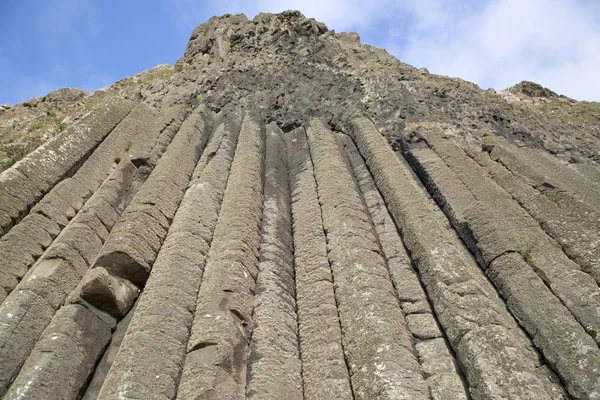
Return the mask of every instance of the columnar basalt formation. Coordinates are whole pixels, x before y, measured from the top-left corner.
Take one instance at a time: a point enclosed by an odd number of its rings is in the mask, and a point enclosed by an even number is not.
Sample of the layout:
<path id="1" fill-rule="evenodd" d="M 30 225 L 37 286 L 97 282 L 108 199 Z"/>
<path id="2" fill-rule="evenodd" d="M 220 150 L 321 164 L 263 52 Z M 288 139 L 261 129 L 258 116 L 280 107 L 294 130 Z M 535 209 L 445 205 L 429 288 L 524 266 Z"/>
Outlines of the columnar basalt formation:
<path id="1" fill-rule="evenodd" d="M 293 10 L 279 14 L 258 14 L 252 21 L 241 15 L 216 17 L 195 29 L 183 57 L 154 80 L 119 82 L 87 114 L 0 175 L 0 395 L 7 399 L 463 399 L 600 399 L 600 186 L 598 118 L 570 120 L 582 104 L 527 82 L 500 93 L 484 91 L 466 82 L 430 74 L 401 63 L 384 51 L 361 44 L 356 34 L 336 33 Z"/>

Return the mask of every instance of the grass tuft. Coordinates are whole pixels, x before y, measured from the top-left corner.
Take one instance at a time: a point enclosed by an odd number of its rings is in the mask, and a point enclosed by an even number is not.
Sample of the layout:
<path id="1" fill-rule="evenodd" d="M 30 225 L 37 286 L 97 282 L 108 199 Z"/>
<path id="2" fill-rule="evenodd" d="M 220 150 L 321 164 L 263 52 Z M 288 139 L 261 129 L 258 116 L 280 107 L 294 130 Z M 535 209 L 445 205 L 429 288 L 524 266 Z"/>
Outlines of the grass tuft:
<path id="1" fill-rule="evenodd" d="M 519 250 L 520 254 L 527 263 L 531 263 L 533 260 L 533 255 L 532 253 L 535 246 L 535 244 L 533 241 L 529 241 L 523 245 Z"/>

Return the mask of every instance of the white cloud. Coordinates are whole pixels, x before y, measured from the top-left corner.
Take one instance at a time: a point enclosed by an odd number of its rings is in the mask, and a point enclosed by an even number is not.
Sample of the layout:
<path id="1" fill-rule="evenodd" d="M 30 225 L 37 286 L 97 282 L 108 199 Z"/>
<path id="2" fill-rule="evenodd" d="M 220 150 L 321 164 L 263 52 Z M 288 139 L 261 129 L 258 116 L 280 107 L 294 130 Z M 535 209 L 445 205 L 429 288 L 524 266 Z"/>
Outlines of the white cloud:
<path id="1" fill-rule="evenodd" d="M 503 89 L 525 79 L 535 81 L 560 93 L 579 99 L 600 100 L 600 82 L 595 71 L 600 71 L 600 26 L 597 22 L 599 16 L 597 5 L 575 0 L 531 0 L 527 2 L 516 0 L 488 1 L 483 8 L 462 9 L 460 13 L 453 9 L 444 9 L 443 17 L 430 24 L 427 17 L 420 17 L 415 13 L 414 30 L 405 46 L 399 47 L 393 45 L 398 37 L 388 30 L 387 45 L 391 52 L 404 61 L 419 67 L 427 67 L 431 72 L 458 77 L 473 81 L 481 86 Z M 433 1 L 432 14 L 440 15 L 441 1 Z"/>
<path id="2" fill-rule="evenodd" d="M 560 93 L 579 99 L 600 100 L 600 31 L 600 3 L 594 0 L 419 0 L 373 0 L 369 2 L 354 0 L 260 0 L 252 1 L 232 0 L 225 2 L 218 0 L 199 1 L 191 0 L 172 0 L 175 10 L 175 19 L 189 31 L 199 24 L 198 16 L 244 12 L 250 19 L 259 12 L 278 12 L 288 9 L 298 9 L 305 15 L 326 23 L 328 27 L 340 31 L 356 31 L 371 44 L 385 48 L 404 62 L 420 67 L 425 67 L 434 73 L 459 77 L 476 83 L 485 88 L 503 89 L 524 80 L 532 80 Z"/>

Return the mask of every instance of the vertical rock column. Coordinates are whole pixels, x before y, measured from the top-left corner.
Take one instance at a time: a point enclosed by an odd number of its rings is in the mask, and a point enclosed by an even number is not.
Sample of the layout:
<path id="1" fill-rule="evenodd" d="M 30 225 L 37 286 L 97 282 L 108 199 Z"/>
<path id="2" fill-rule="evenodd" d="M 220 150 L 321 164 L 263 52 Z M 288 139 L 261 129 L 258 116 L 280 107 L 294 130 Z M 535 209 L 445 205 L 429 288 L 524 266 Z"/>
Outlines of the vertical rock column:
<path id="1" fill-rule="evenodd" d="M 114 326 L 114 318 L 119 318 L 126 312 L 140 290 L 128 280 L 110 274 L 103 268 L 95 267 L 88 271 L 67 300 L 70 304 L 63 306 L 54 317 L 60 319 L 73 318 L 72 326 L 78 326 L 71 331 L 64 331 L 57 335 L 53 327 L 61 326 L 53 323 L 44 332 L 11 387 L 7 396 L 15 396 L 25 393 L 31 398 L 42 399 L 51 398 L 58 392 L 63 399 L 76 399 L 85 384 L 97 360 L 110 339 L 110 335 L 96 336 L 99 321 L 108 326 L 109 332 Z M 150 183 L 155 185 L 152 190 L 161 190 L 158 177 L 175 184 L 179 184 L 179 199 L 176 193 L 168 198 L 176 208 L 182 196 L 190 176 L 208 135 L 202 131 L 204 120 L 189 117 L 188 123 L 184 123 L 163 157 L 144 185 L 137 193 L 109 235 L 105 232 L 108 237 L 103 247 L 101 240 L 93 240 L 86 231 L 80 231 L 71 240 L 76 244 L 86 267 L 92 263 L 101 247 L 99 258 L 110 244 L 131 244 L 127 240 L 134 236 L 138 243 L 144 244 L 132 229 L 137 228 L 145 222 L 149 228 L 155 228 L 153 233 L 159 230 L 142 218 L 134 219 L 135 214 L 131 208 L 147 197 L 141 196 L 143 188 Z M 64 257 L 71 250 L 67 247 L 56 251 L 56 257 Z M 86 337 L 94 341 L 93 346 L 86 342 Z M 165 204 L 157 201 L 156 209 Z M 96 323 L 83 323 L 81 318 Z M 131 229 L 124 229 L 123 224 Z M 195 127 L 198 122 L 201 128 Z M 157 197 L 161 201 L 165 197 Z M 160 240 L 160 236 L 153 239 Z"/>
<path id="2" fill-rule="evenodd" d="M 327 240 L 329 258 L 333 272 L 335 293 L 339 310 L 344 350 L 351 374 L 353 393 L 358 399 L 369 398 L 392 399 L 402 398 L 429 399 L 428 390 L 413 348 L 412 337 L 408 331 L 384 260 L 379 253 L 379 245 L 371 225 L 370 217 L 364 206 L 352 176 L 342 155 L 338 137 L 324 128 L 319 120 L 313 119 L 308 130 L 308 141 L 315 168 L 315 174 Z"/>
<path id="3" fill-rule="evenodd" d="M 177 212 L 141 297 L 136 306 L 135 313 L 112 366 L 99 394 L 98 399 L 113 399 L 122 396 L 130 398 L 156 398 L 171 399 L 175 396 L 185 357 L 187 345 L 206 259 L 219 214 L 240 129 L 240 121 L 237 115 L 232 113 L 217 117 L 216 129 L 195 170 L 188 189 Z M 219 119 L 225 119 L 227 123 L 219 123 Z"/>
<path id="4" fill-rule="evenodd" d="M 187 349 L 187 354 L 177 395 L 177 399 L 224 398 L 241 398 L 245 397 L 248 341 L 251 333 L 251 319 L 257 270 L 262 208 L 264 161 L 264 132 L 257 115 L 247 115 L 244 119 L 222 206 L 205 268 L 198 301 Z"/>
<path id="5" fill-rule="evenodd" d="M 274 122 L 266 127 L 266 138 L 265 181 L 263 206 L 264 210 L 254 304 L 252 338 L 249 346 L 248 369 L 247 398 L 296 399 L 303 399 L 301 369 L 298 347 L 298 332 L 296 310 L 289 188 L 285 145 L 281 131 Z"/>
<path id="6" fill-rule="evenodd" d="M 184 123 L 156 167 L 136 195 L 120 220 L 116 225 L 94 264 L 94 268 L 103 268 L 112 276 L 127 280 L 139 287 L 143 287 L 150 273 L 153 264 L 198 161 L 210 134 L 212 119 L 210 111 L 203 109 L 189 116 Z M 99 298 L 99 303 L 104 300 Z"/>
<path id="7" fill-rule="evenodd" d="M 402 231 L 404 242 L 409 250 L 432 302 L 438 319 L 459 360 L 468 382 L 471 395 L 476 399 L 505 398 L 511 399 L 530 398 L 543 399 L 560 398 L 560 393 L 548 393 L 544 375 L 536 369 L 537 355 L 493 288 L 453 230 L 442 212 L 425 193 L 415 180 L 408 167 L 401 163 L 385 139 L 366 118 L 360 118 L 352 122 L 353 132 L 357 145 L 386 201 L 391 214 Z"/>
<path id="8" fill-rule="evenodd" d="M 299 128 L 285 135 L 288 158 L 293 228 L 294 256 L 300 347 L 304 393 L 304 399 L 311 400 L 327 398 L 348 399 L 353 398 L 348 372 L 343 353 L 341 331 L 334 291 L 331 268 L 327 256 L 327 246 L 311 158 L 304 128 Z"/>
<path id="9" fill-rule="evenodd" d="M 33 348 L 42 333 L 67 296 L 77 285 L 98 252 L 125 205 L 121 202 L 134 178 L 136 169 L 127 159 L 116 170 L 76 216 L 0 307 L 0 385 L 4 392 Z"/>
<path id="10" fill-rule="evenodd" d="M 7 297 L 0 307 L 0 392 L 5 391 L 57 309 L 61 306 L 68 294 L 76 286 L 99 251 L 113 226 L 129 202 L 134 191 L 133 183 L 140 173 L 138 169 L 128 158 L 120 161 L 109 177 L 87 202 L 70 222 L 64 222 L 66 227 L 38 261 L 29 271 L 13 292 Z M 142 121 L 131 121 L 129 117 L 112 133 L 131 138 L 140 137 L 153 140 L 153 131 L 146 132 L 154 122 L 154 115 L 148 108 L 140 106 L 130 114 L 130 118 L 139 117 Z M 45 201 L 56 192 L 54 190 L 36 207 L 43 207 L 45 218 L 57 218 L 58 214 L 51 205 L 60 203 L 55 198 L 52 203 Z M 28 216 L 3 239 L 7 240 L 21 230 L 21 226 L 27 226 L 35 212 Z M 105 140 L 97 151 L 102 154 L 108 151 L 123 151 L 102 148 L 113 140 L 112 136 Z M 79 178 L 78 174 L 89 171 L 84 165 L 71 180 L 90 179 L 89 174 Z M 87 161 L 92 162 L 99 161 L 94 155 Z"/>
<path id="11" fill-rule="evenodd" d="M 480 152 L 469 148 L 465 149 L 468 155 L 484 169 L 494 181 L 510 194 L 540 225 L 542 229 L 559 243 L 565 253 L 600 284 L 600 236 L 589 232 L 600 232 L 600 212 L 574 197 L 573 192 L 555 186 L 550 182 L 532 182 L 528 179 L 516 174 L 504 165 L 507 161 L 502 151 L 494 150 L 497 146 L 488 143 L 483 146 L 484 150 Z"/>
<path id="12" fill-rule="evenodd" d="M 61 181 L 35 205 L 25 218 L 0 240 L 0 301 L 11 292 L 37 259 L 81 208 L 128 152 L 137 139 L 151 139 L 146 134 L 151 128 L 156 116 L 155 110 L 144 104 L 140 104 L 106 137 L 74 175 Z"/>
<path id="13" fill-rule="evenodd" d="M 437 202 L 441 205 L 455 227 L 464 226 L 458 231 L 480 260 L 481 266 L 506 301 L 509 308 L 527 331 L 550 365 L 558 372 L 569 391 L 577 397 L 600 389 L 600 351 L 592 339 L 594 335 L 586 333 L 583 327 L 589 326 L 588 331 L 597 332 L 600 321 L 600 292 L 594 280 L 579 269 L 543 231 L 531 217 L 469 157 L 460 149 L 441 137 L 441 133 L 436 128 L 419 131 L 420 139 L 410 134 L 403 146 L 407 158 Z M 536 245 L 525 257 L 518 252 L 529 240 Z"/>
<path id="14" fill-rule="evenodd" d="M 80 121 L 59 134 L 40 147 L 0 175 L 0 237 L 9 232 L 11 228 L 25 216 L 33 205 L 60 181 L 74 174 L 96 148 L 131 111 L 137 103 L 128 100 L 114 99 L 99 105 Z"/>
<path id="15" fill-rule="evenodd" d="M 346 155 L 351 165 L 371 217 L 385 257 L 403 311 L 406 317 L 408 328 L 412 335 L 419 358 L 432 399 L 438 400 L 467 399 L 468 395 L 463 383 L 457 363 L 445 340 L 445 336 L 439 328 L 437 323 L 435 314 L 430 307 L 427 296 L 404 248 L 402 240 L 372 177 L 365 163 L 351 138 L 346 135 L 342 135 L 342 141 Z"/>
<path id="16" fill-rule="evenodd" d="M 15 381 L 3 399 L 10 400 L 30 399 L 35 400 L 58 399 L 78 399 L 91 371 L 95 366 L 97 355 L 101 353 L 111 338 L 111 325 L 107 324 L 103 319 L 83 306 L 70 304 L 63 307 L 58 311 L 44 332 Z"/>

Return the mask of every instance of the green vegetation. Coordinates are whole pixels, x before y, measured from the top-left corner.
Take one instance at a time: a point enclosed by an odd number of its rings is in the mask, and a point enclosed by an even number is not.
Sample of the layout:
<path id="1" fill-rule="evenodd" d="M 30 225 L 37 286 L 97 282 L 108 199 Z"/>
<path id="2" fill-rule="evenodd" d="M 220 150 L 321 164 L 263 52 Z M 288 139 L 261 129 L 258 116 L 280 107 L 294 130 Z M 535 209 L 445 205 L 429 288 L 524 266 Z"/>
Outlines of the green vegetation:
<path id="1" fill-rule="evenodd" d="M 169 79 L 177 72 L 177 68 L 171 68 L 163 67 L 165 68 L 160 68 L 153 70 L 147 71 L 141 74 L 137 77 L 135 82 L 140 85 L 143 84 L 150 84 L 158 80 L 165 80 Z"/>
<path id="2" fill-rule="evenodd" d="M 533 241 L 527 241 L 519 250 L 520 254 L 527 263 L 531 263 L 533 261 L 533 257 L 532 252 L 534 248 L 535 244 Z"/>
<path id="3" fill-rule="evenodd" d="M 62 121 L 58 122 L 57 121 L 53 128 L 52 132 L 53 136 L 54 136 L 61 132 L 67 128 L 67 126 L 66 122 Z"/>
<path id="4" fill-rule="evenodd" d="M 101 103 L 105 98 L 108 94 L 108 90 L 101 90 L 94 92 L 88 99 L 85 104 L 84 109 L 89 111 Z"/>
<path id="5" fill-rule="evenodd" d="M 27 128 L 27 132 L 30 133 L 35 131 L 44 130 L 50 126 L 51 122 L 45 119 L 41 120 L 39 120 L 34 122 Z"/>
<path id="6" fill-rule="evenodd" d="M 0 134 L 0 172 L 8 168 L 44 143 L 45 135 L 55 136 L 67 128 L 67 124 L 62 117 L 55 111 L 49 111 L 46 116 L 39 118 L 28 126 L 24 131 L 13 129 L 4 129 Z"/>
<path id="7" fill-rule="evenodd" d="M 553 115 L 565 121 L 578 125 L 600 124 L 600 102 L 580 102 L 572 103 L 563 99 L 556 99 L 545 102 L 542 102 L 535 105 L 540 111 Z"/>
<path id="8" fill-rule="evenodd" d="M 41 118 L 31 123 L 27 129 L 27 133 L 32 134 L 36 134 L 39 136 L 49 130 L 52 135 L 54 136 L 65 129 L 66 129 L 67 125 L 63 118 L 55 111 L 51 111 L 47 113 L 47 116 Z"/>
<path id="9" fill-rule="evenodd" d="M 189 108 L 186 108 L 186 112 L 189 114 L 193 112 L 193 109 L 191 107 L 187 107 Z"/>
<path id="10" fill-rule="evenodd" d="M 559 188 L 556 188 L 550 191 L 547 191 L 544 193 L 551 201 L 560 206 L 561 202 L 564 198 L 564 193 L 565 195 L 566 191 Z"/>
<path id="11" fill-rule="evenodd" d="M 197 95 L 196 98 L 197 105 L 198 104 L 202 104 L 204 100 L 202 96 L 201 95 Z"/>
<path id="12" fill-rule="evenodd" d="M 43 142 L 41 138 L 37 136 L 26 137 L 26 140 L 13 143 L 4 143 L 0 144 L 0 172 L 8 168 L 41 145 Z"/>
<path id="13" fill-rule="evenodd" d="M 135 81 L 140 85 L 146 85 L 152 83 L 153 80 L 155 80 L 148 77 L 142 77 L 144 78 L 139 78 Z"/>

